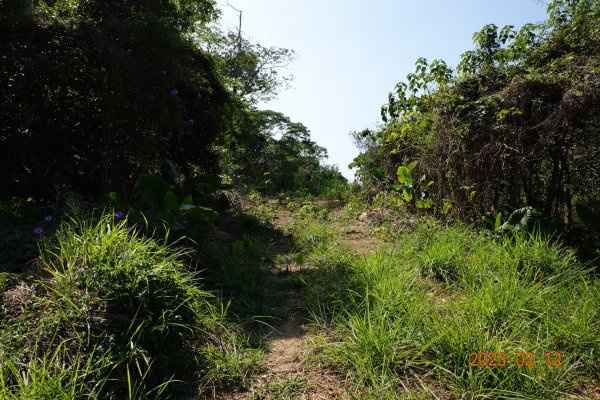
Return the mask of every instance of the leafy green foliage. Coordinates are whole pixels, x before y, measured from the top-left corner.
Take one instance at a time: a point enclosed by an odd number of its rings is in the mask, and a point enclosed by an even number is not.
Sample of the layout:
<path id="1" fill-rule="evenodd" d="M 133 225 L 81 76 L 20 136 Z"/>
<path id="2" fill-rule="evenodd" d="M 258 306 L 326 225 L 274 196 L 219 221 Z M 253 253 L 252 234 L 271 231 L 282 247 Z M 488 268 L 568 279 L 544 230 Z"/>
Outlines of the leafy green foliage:
<path id="1" fill-rule="evenodd" d="M 483 221 L 489 230 L 493 231 L 497 231 L 501 228 L 502 224 L 502 213 L 498 213 L 495 218 L 490 215 L 491 214 L 486 214 L 482 216 L 482 221 Z"/>
<path id="2" fill-rule="evenodd" d="M 400 186 L 391 183 L 390 188 L 396 192 L 401 193 L 401 198 L 394 199 L 396 203 L 401 205 L 407 203 L 414 207 L 421 209 L 428 209 L 432 207 L 433 202 L 429 195 L 428 190 L 434 183 L 434 181 L 424 182 L 425 177 L 422 177 L 419 182 L 415 182 L 412 171 L 418 162 L 413 162 L 406 166 L 399 166 L 396 173 L 397 175 L 397 179 L 400 184 Z M 443 213 L 445 213 L 449 210 L 448 205 L 445 205 Z M 421 194 L 417 198 L 417 193 Z"/>
<path id="3" fill-rule="evenodd" d="M 515 212 L 511 213 L 507 220 L 499 229 L 513 229 L 519 231 L 527 231 L 532 230 L 539 221 L 539 220 L 542 215 L 539 211 L 531 207 L 525 207 L 514 211 Z"/>
<path id="4" fill-rule="evenodd" d="M 281 87 L 285 87 L 292 77 L 281 74 L 281 69 L 289 64 L 294 56 L 294 51 L 286 48 L 268 47 L 252 42 L 243 36 L 241 31 L 224 31 L 215 27 L 205 27 L 200 33 L 204 49 L 216 59 L 216 65 L 225 79 L 225 83 L 235 96 L 239 96 L 250 104 L 254 104 L 260 101 L 266 101 L 274 98 Z"/>
<path id="5" fill-rule="evenodd" d="M 196 164 L 209 171 L 216 164 L 209 147 L 221 130 L 228 95 L 211 60 L 189 37 L 197 28 L 213 20 L 216 15 L 215 3 L 211 0 L 187 1 L 126 4 L 120 1 L 50 1 L 31 2 L 3 1 L 0 5 L 0 51 L 4 58 L 0 70 L 0 119 L 1 167 L 4 171 L 1 195 L 49 197 L 66 186 L 87 195 L 97 195 L 115 190 L 127 198 L 138 176 L 145 173 L 163 173 L 166 177 L 175 168 L 185 175 Z"/>
<path id="6" fill-rule="evenodd" d="M 129 201 L 132 196 L 132 189 L 141 175 L 158 175 L 169 180 L 170 186 L 189 176 L 203 174 L 209 192 L 221 181 L 215 174 L 225 172 L 238 184 L 251 185 L 271 194 L 283 191 L 307 190 L 316 195 L 330 185 L 343 185 L 344 179 L 336 169 L 320 165 L 327 152 L 311 140 L 307 128 L 276 112 L 257 110 L 256 103 L 274 97 L 290 78 L 280 71 L 293 59 L 293 51 L 284 48 L 266 47 L 248 40 L 239 32 L 224 32 L 210 24 L 218 15 L 215 0 L 186 1 L 159 1 L 129 5 L 115 0 L 78 1 L 0 2 L 0 50 L 5 60 L 0 67 L 0 96 L 0 167 L 5 171 L 0 197 L 14 196 L 50 199 L 67 188 L 93 198 L 113 191 Z M 153 204 L 163 203 L 163 198 L 152 200 Z"/>
<path id="7" fill-rule="evenodd" d="M 225 32 L 212 26 L 202 29 L 203 47 L 212 56 L 224 82 L 232 94 L 233 103 L 224 133 L 215 144 L 214 149 L 219 156 L 221 169 L 237 183 L 250 186 L 270 195 L 286 192 L 307 191 L 315 195 L 327 192 L 331 196 L 331 186 L 341 187 L 346 181 L 336 168 L 321 165 L 327 157 L 327 151 L 311 140 L 309 130 L 300 123 L 291 121 L 286 115 L 270 110 L 257 110 L 257 102 L 274 98 L 279 90 L 286 87 L 290 77 L 282 74 L 282 68 L 291 62 L 294 52 L 284 48 L 266 47 L 243 38 L 241 30 Z"/>
<path id="8" fill-rule="evenodd" d="M 368 177 L 374 171 L 383 170 L 386 176 L 394 176 L 396 167 L 417 160 L 413 175 L 436 183 L 426 198 L 415 199 L 419 190 L 410 191 L 408 176 L 406 168 L 398 171 L 402 200 L 410 200 L 422 206 L 429 204 L 435 211 L 477 221 L 487 213 L 496 215 L 531 206 L 555 221 L 559 227 L 573 230 L 580 221 L 575 220 L 574 203 L 584 203 L 596 213 L 600 206 L 600 177 L 597 166 L 600 143 L 598 139 L 600 83 L 596 72 L 600 64 L 599 3 L 591 0 L 555 1 L 548 3 L 548 21 L 541 24 L 527 24 L 517 31 L 512 25 L 501 28 L 488 24 L 473 36 L 475 48 L 463 54 L 455 72 L 442 61 L 429 62 L 422 58 L 416 61 L 415 72 L 408 75 L 405 82 L 398 83 L 381 112 L 385 125 L 375 132 L 365 131 L 354 134 L 363 152 L 352 165 L 359 167 L 359 180 L 370 198 L 387 187 Z"/>
<path id="9" fill-rule="evenodd" d="M 398 166 L 397 174 L 398 180 L 401 184 L 409 186 L 413 186 L 413 176 L 411 172 L 408 168 L 404 166 L 400 166 L 399 168 Z"/>
<path id="10" fill-rule="evenodd" d="M 154 210 L 161 209 L 169 200 L 167 197 L 170 190 L 169 186 L 161 177 L 154 175 L 142 175 L 139 180 L 138 187 L 143 200 Z"/>
<path id="11" fill-rule="evenodd" d="M 325 166 L 321 163 L 327 158 L 327 151 L 310 139 L 310 132 L 302 123 L 293 122 L 285 115 L 271 111 L 247 109 L 235 119 L 231 129 L 216 148 L 221 157 L 223 171 L 237 182 L 254 187 L 266 194 L 273 195 L 283 192 L 306 191 L 314 195 L 318 195 L 326 191 L 329 186 L 342 186 L 347 182 L 335 167 Z"/>
<path id="12" fill-rule="evenodd" d="M 214 209 L 193 204 L 192 196 L 188 194 L 180 202 L 176 194 L 169 187 L 166 181 L 159 177 L 154 175 L 142 175 L 138 184 L 141 197 L 155 217 L 168 222 L 174 230 L 178 230 L 183 229 L 187 221 L 200 222 L 210 222 L 219 215 Z M 187 187 L 210 191 L 217 190 L 220 186 L 220 178 L 217 176 L 198 176 L 189 180 Z"/>

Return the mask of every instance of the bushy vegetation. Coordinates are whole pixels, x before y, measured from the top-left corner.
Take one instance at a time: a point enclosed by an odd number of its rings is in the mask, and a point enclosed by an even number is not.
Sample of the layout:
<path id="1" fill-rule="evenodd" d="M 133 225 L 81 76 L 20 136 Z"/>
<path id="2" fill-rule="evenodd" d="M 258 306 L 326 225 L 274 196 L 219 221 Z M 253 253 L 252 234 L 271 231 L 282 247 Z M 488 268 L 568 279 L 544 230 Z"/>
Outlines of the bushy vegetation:
<path id="1" fill-rule="evenodd" d="M 182 1 L 179 7 L 172 2 L 159 2 L 126 4 L 120 1 L 43 2 L 23 1 L 4 1 L 0 3 L 0 31 L 3 60 L 0 72 L 2 87 L 0 139 L 2 144 L 2 196 L 50 198 L 66 188 L 97 196 L 113 190 L 126 195 L 141 173 L 168 172 L 167 159 L 182 171 L 190 172 L 192 164 L 208 168 L 215 161 L 208 148 L 221 129 L 228 95 L 211 60 L 199 50 L 189 36 L 196 24 L 204 25 L 213 20 L 217 13 L 214 1 Z"/>
<path id="2" fill-rule="evenodd" d="M 417 60 L 415 72 L 398 84 L 382 110 L 383 126 L 352 134 L 362 151 L 352 165 L 358 167 L 357 184 L 351 186 L 336 168 L 324 164 L 328 152 L 311 139 L 309 128 L 276 111 L 258 109 L 258 102 L 275 97 L 291 78 L 279 69 L 293 60 L 293 50 L 264 46 L 244 38 L 241 20 L 237 31 L 224 32 L 218 25 L 218 9 L 215 0 L 144 1 L 86 0 L 38 1 L 0 0 L 0 307 L 0 398 L 5 399 L 150 399 L 236 396 L 250 389 L 255 398 L 296 398 L 313 391 L 310 376 L 289 374 L 275 382 L 257 382 L 268 346 L 284 320 L 304 334 L 299 321 L 317 328 L 322 351 L 315 358 L 361 398 L 537 398 L 590 397 L 600 379 L 600 289 L 596 265 L 600 242 L 600 144 L 599 139 L 600 3 L 592 0 L 553 0 L 548 4 L 548 21 L 516 28 L 488 25 L 474 35 L 475 48 L 465 53 L 455 72 L 442 61 Z M 372 242 L 347 247 L 355 234 Z"/>
<path id="3" fill-rule="evenodd" d="M 289 78 L 279 73 L 280 68 L 290 62 L 294 52 L 280 48 L 267 48 L 232 33 L 223 33 L 215 22 L 220 14 L 214 0 L 196 1 L 157 1 L 128 4 L 118 1 L 1 1 L 0 6 L 0 48 L 3 58 L 0 68 L 0 120 L 1 166 L 3 173 L 0 197 L 32 198 L 49 201 L 69 190 L 95 198 L 114 191 L 129 201 L 141 174 L 158 174 L 172 184 L 199 174 L 225 173 L 236 182 L 275 192 L 305 189 L 317 194 L 326 180 L 344 180 L 337 170 L 321 165 L 327 152 L 310 140 L 309 129 L 279 113 L 256 108 L 256 100 L 274 97 Z"/>
<path id="4" fill-rule="evenodd" d="M 554 0 L 548 5 L 548 20 L 540 24 L 527 24 L 517 30 L 512 26 L 500 27 L 488 25 L 474 35 L 475 48 L 464 53 L 455 71 L 443 61 L 417 60 L 415 72 L 407 75 L 407 81 L 397 84 L 382 112 L 384 124 L 380 130 L 356 132 L 355 138 L 365 151 L 353 163 L 360 168 L 359 177 L 372 197 L 381 189 L 398 191 L 398 186 L 406 184 L 398 167 L 410 169 L 414 178 L 409 187 L 400 187 L 398 200 L 415 207 L 474 221 L 488 214 L 492 219 L 502 212 L 502 223 L 515 210 L 529 205 L 551 219 L 557 228 L 576 232 L 571 238 L 590 248 L 598 247 L 597 223 L 599 214 L 598 137 L 598 81 L 600 5 L 596 0 Z"/>
<path id="5" fill-rule="evenodd" d="M 215 147 L 220 156 L 222 170 L 236 182 L 258 190 L 263 194 L 272 196 L 282 193 L 291 193 L 295 195 L 309 194 L 315 196 L 332 194 L 332 190 L 347 187 L 347 181 L 335 167 L 322 164 L 327 157 L 327 150 L 310 139 L 310 131 L 301 123 L 293 122 L 283 114 L 270 111 L 246 109 L 243 114 L 237 116 L 228 133 Z"/>

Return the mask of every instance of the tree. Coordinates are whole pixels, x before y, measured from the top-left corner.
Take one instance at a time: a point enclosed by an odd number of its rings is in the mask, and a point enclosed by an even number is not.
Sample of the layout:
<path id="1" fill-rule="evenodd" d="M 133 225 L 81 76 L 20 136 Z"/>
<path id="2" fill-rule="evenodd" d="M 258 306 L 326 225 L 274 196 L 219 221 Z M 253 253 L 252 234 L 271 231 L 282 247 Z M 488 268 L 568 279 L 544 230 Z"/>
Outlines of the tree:
<path id="1" fill-rule="evenodd" d="M 19 1 L 5 0 L 0 3 L 0 50 L 2 60 L 0 67 L 0 167 L 3 171 L 2 194 L 47 197 L 67 187 L 90 195 L 113 190 L 129 194 L 140 173 L 165 171 L 168 163 L 188 172 L 195 163 L 207 169 L 216 164 L 209 147 L 221 130 L 228 95 L 220 80 L 213 62 L 190 37 L 198 25 L 205 25 L 216 18 L 215 2 L 211 0 L 169 2 L 156 0 L 146 2 L 98 1 Z"/>
<path id="2" fill-rule="evenodd" d="M 258 109 L 258 103 L 274 98 L 279 91 L 287 87 L 292 77 L 281 73 L 282 69 L 290 63 L 295 52 L 284 48 L 266 47 L 248 40 L 242 36 L 241 24 L 237 31 L 225 32 L 217 27 L 205 27 L 198 37 L 203 49 L 214 58 L 223 81 L 232 94 L 233 99 L 225 130 L 213 148 L 220 157 L 222 170 L 238 182 L 256 187 L 266 193 L 272 194 L 282 191 L 293 191 L 303 189 L 318 193 L 321 180 L 327 175 L 335 179 L 344 179 L 338 171 L 325 168 L 321 164 L 327 156 L 326 150 L 311 140 L 309 131 L 302 123 L 293 122 L 286 116 L 275 111 Z"/>
<path id="3" fill-rule="evenodd" d="M 281 74 L 281 70 L 290 64 L 294 56 L 294 51 L 286 48 L 266 47 L 242 37 L 241 25 L 238 32 L 228 31 L 226 32 L 215 26 L 205 27 L 199 36 L 202 47 L 217 60 L 218 67 L 228 87 L 233 93 L 252 105 L 273 99 L 282 88 L 286 88 L 292 78 L 290 75 Z"/>

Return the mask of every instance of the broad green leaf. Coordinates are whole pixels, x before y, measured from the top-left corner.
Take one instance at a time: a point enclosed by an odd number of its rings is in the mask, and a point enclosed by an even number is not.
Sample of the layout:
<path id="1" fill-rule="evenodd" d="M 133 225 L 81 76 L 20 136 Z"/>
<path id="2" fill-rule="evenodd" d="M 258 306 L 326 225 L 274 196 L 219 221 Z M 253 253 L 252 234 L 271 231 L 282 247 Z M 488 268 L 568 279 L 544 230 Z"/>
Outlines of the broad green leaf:
<path id="1" fill-rule="evenodd" d="M 408 202 L 412 200 L 413 196 L 412 191 L 406 189 L 406 188 L 404 189 L 403 190 L 403 196 L 404 200 Z"/>
<path id="2" fill-rule="evenodd" d="M 138 187 L 142 198 L 152 209 L 159 209 L 163 207 L 163 201 L 166 193 L 170 190 L 168 184 L 161 177 L 154 175 L 142 175 L 139 180 Z"/>
<path id="3" fill-rule="evenodd" d="M 180 208 L 183 217 L 192 221 L 201 222 L 207 222 L 211 221 L 218 216 L 217 212 L 211 208 L 204 207 L 200 206 L 196 206 L 185 204 L 181 204 Z"/>
<path id="4" fill-rule="evenodd" d="M 404 184 L 412 186 L 413 182 L 413 177 L 411 172 L 408 168 L 404 166 L 400 166 L 397 171 L 398 181 L 402 184 Z"/>
<path id="5" fill-rule="evenodd" d="M 501 226 L 501 212 L 499 212 L 496 217 L 494 225 L 494 230 L 498 230 Z"/>
<path id="6" fill-rule="evenodd" d="M 508 229 L 511 227 L 518 231 L 521 230 L 529 230 L 534 227 L 535 223 L 539 221 L 542 214 L 537 210 L 531 206 L 527 206 L 520 209 L 516 210 L 510 215 L 508 219 L 505 223 L 501 225 L 500 229 Z"/>
<path id="7" fill-rule="evenodd" d="M 181 203 L 184 204 L 193 205 L 193 202 L 192 195 L 186 195 L 188 196 L 184 197 Z"/>
<path id="8" fill-rule="evenodd" d="M 178 179 L 179 175 L 179 174 L 175 165 L 173 161 L 172 160 L 167 158 L 166 160 L 165 158 L 165 162 L 169 168 L 169 170 L 171 174 L 174 179 Z"/>
<path id="9" fill-rule="evenodd" d="M 168 210 L 174 215 L 177 216 L 179 215 L 179 203 L 177 197 L 173 191 L 169 190 L 165 195 L 163 202 L 163 206 Z"/>

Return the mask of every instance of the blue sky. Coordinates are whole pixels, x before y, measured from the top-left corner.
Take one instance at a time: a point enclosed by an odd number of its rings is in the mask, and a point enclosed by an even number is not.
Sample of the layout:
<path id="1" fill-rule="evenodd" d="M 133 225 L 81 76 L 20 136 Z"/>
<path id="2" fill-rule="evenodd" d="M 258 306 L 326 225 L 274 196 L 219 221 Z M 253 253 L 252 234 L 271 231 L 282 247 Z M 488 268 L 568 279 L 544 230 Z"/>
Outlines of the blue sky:
<path id="1" fill-rule="evenodd" d="M 425 57 L 430 61 L 437 58 L 445 60 L 452 68 L 457 65 L 461 53 L 472 48 L 472 34 L 490 22 L 500 26 L 509 24 L 519 27 L 528 22 L 542 22 L 545 18 L 545 6 L 539 0 L 370 0 L 229 0 L 230 4 L 243 11 L 242 31 L 245 36 L 265 46 L 285 47 L 296 51 L 296 58 L 286 70 L 294 76 L 291 88 L 280 93 L 279 98 L 259 106 L 284 113 L 294 121 L 300 122 L 308 127 L 314 140 L 329 151 L 329 164 L 337 164 L 344 175 L 350 178 L 354 175 L 347 167 L 358 153 L 348 132 L 370 128 L 375 128 L 380 121 L 380 108 L 387 100 L 388 93 L 413 70 L 416 58 Z M 228 6 L 226 0 L 218 0 L 222 13 L 221 26 L 233 28 L 237 27 L 238 14 Z"/>

